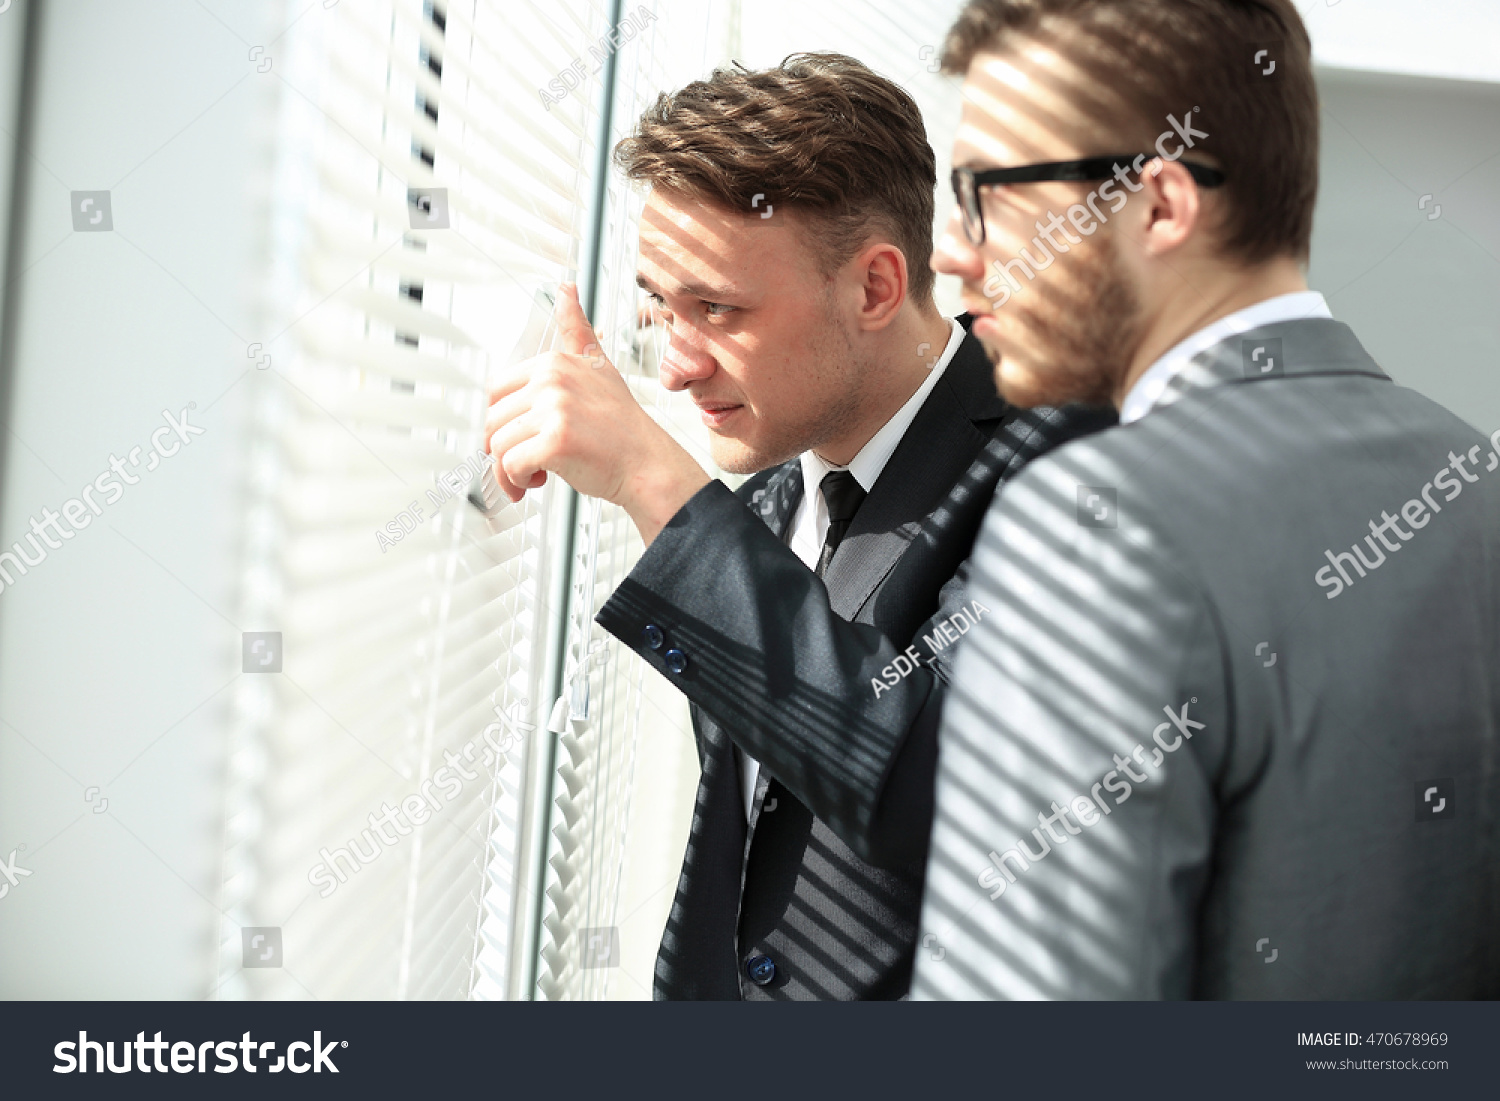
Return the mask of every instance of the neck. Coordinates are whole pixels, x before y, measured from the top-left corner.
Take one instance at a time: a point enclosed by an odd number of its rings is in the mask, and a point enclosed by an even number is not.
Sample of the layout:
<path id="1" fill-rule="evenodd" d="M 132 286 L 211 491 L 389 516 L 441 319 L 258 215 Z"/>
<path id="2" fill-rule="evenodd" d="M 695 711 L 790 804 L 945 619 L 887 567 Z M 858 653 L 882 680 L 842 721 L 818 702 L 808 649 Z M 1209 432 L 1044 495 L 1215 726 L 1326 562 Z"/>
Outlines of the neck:
<path id="1" fill-rule="evenodd" d="M 952 334 L 951 322 L 933 307 L 931 314 L 903 313 L 879 337 L 876 354 L 861 364 L 860 384 L 867 396 L 855 421 L 848 430 L 816 447 L 813 452 L 826 463 L 845 467 L 919 389 L 930 373 L 930 367 L 942 353 Z"/>
<path id="2" fill-rule="evenodd" d="M 1185 294 L 1175 291 L 1164 302 L 1148 325 L 1126 372 L 1115 388 L 1112 402 L 1118 410 L 1123 404 L 1125 397 L 1144 373 L 1165 353 L 1186 338 L 1226 316 L 1271 298 L 1308 289 L 1299 264 L 1291 257 L 1279 257 L 1247 270 L 1218 267 L 1215 271 L 1194 273 L 1187 277 L 1195 293 Z M 1184 277 L 1174 273 L 1171 278 L 1179 287 Z"/>

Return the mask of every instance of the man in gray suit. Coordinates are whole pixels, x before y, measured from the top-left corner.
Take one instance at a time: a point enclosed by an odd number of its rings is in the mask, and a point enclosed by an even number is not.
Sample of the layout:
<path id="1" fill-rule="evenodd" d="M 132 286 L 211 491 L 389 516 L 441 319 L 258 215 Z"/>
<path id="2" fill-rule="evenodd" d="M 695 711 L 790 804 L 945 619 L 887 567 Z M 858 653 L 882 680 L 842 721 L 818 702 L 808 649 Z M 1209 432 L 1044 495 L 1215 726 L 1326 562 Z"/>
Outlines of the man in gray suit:
<path id="1" fill-rule="evenodd" d="M 963 278 L 1003 396 L 1017 404 L 1105 399 L 1120 409 L 1120 426 L 1064 446 L 1030 464 L 996 497 L 975 548 L 970 598 L 988 609 L 960 651 L 941 727 L 935 816 L 919 937 L 939 951 L 919 955 L 912 993 L 927 998 L 1496 998 L 1500 983 L 1500 443 L 1390 379 L 1303 280 L 1316 186 L 1317 110 L 1307 36 L 1289 0 L 972 0 L 947 39 L 945 65 L 966 77 L 964 117 L 953 159 L 960 209 L 933 265 Z"/>

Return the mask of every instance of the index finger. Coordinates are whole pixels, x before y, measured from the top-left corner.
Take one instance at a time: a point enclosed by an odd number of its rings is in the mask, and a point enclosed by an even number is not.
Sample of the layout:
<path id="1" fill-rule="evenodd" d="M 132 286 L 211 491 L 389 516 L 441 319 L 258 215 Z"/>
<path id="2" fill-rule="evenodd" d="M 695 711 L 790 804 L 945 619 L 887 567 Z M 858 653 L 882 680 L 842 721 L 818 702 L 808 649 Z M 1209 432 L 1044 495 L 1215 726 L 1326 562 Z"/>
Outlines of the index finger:
<path id="1" fill-rule="evenodd" d="M 595 355 L 600 351 L 596 335 L 581 305 L 577 284 L 565 283 L 560 286 L 555 306 L 554 316 L 559 326 L 560 350 L 575 355 Z"/>

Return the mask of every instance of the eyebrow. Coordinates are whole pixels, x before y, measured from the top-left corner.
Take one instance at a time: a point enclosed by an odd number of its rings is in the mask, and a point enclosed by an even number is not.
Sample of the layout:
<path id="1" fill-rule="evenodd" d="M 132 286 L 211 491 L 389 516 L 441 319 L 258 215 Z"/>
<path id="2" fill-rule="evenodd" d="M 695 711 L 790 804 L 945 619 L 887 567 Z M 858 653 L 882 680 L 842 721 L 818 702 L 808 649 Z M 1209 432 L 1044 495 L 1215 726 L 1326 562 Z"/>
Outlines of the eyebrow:
<path id="1" fill-rule="evenodd" d="M 737 288 L 725 285 L 711 285 L 699 283 L 685 283 L 678 285 L 677 293 L 688 295 L 710 302 L 721 302 L 739 297 L 740 293 Z M 651 293 L 661 295 L 661 291 L 650 282 L 643 274 L 638 272 L 635 279 L 637 286 Z"/>

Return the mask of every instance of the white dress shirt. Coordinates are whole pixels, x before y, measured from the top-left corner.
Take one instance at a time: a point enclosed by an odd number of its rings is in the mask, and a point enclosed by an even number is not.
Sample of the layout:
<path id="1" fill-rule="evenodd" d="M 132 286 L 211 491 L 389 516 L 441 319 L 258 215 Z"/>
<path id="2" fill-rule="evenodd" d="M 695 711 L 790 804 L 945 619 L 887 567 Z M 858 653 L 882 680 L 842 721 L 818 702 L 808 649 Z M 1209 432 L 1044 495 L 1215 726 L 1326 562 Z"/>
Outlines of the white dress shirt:
<path id="1" fill-rule="evenodd" d="M 809 569 L 815 569 L 830 522 L 826 502 L 820 490 L 821 480 L 830 471 L 848 469 L 866 494 L 872 489 L 923 404 L 963 341 L 965 329 L 954 319 L 949 340 L 921 386 L 857 454 L 846 468 L 825 462 L 810 450 L 802 453 L 800 459 L 805 490 L 791 522 L 790 548 Z M 736 748 L 740 764 L 743 797 L 747 821 L 752 811 L 759 766 L 758 761 Z"/>
<path id="2" fill-rule="evenodd" d="M 1119 421 L 1123 425 L 1138 420 L 1151 410 L 1171 382 L 1193 357 L 1233 335 L 1276 322 L 1306 318 L 1332 318 L 1322 293 L 1306 290 L 1275 296 L 1225 316 L 1194 333 L 1171 348 L 1150 366 L 1128 392 L 1121 407 Z"/>

